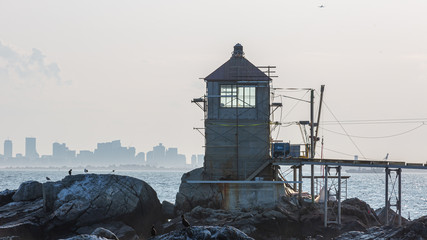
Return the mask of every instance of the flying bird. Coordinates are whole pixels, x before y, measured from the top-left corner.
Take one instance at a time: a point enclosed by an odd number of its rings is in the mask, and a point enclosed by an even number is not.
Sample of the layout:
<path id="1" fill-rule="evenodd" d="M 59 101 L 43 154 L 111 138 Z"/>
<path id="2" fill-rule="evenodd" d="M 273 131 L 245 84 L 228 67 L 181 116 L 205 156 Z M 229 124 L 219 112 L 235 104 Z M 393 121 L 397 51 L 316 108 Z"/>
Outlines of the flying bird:
<path id="1" fill-rule="evenodd" d="M 48 181 L 52 180 L 48 177 L 46 177 L 46 180 Z"/>
<path id="2" fill-rule="evenodd" d="M 324 8 L 325 6 L 324 5 L 320 5 L 319 8 Z"/>
<path id="3" fill-rule="evenodd" d="M 151 229 L 151 235 L 152 237 L 156 236 L 157 232 L 154 226 L 154 224 Z"/>
<path id="4" fill-rule="evenodd" d="M 71 168 L 68 172 L 71 177 L 72 174 L 72 170 Z"/>
<path id="5" fill-rule="evenodd" d="M 184 215 L 181 215 L 182 220 L 182 224 L 187 228 L 188 227 L 190 227 L 190 223 L 185 219 Z"/>
<path id="6" fill-rule="evenodd" d="M 84 171 L 86 173 L 89 171 L 85 168 Z"/>

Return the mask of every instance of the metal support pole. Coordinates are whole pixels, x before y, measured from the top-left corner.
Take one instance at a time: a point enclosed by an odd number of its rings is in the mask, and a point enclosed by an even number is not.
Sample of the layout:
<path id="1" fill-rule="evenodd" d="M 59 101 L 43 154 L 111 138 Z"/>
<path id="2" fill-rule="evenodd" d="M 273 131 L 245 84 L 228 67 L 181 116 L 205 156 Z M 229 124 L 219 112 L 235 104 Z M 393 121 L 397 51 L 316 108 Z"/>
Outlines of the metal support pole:
<path id="1" fill-rule="evenodd" d="M 338 224 L 341 224 L 341 166 L 339 166 L 337 167 L 338 179 L 338 190 L 337 194 L 338 206 Z"/>
<path id="2" fill-rule="evenodd" d="M 311 166 L 311 193 L 312 203 L 314 203 L 315 199 L 314 181 L 314 166 L 313 164 L 309 165 Z"/>
<path id="3" fill-rule="evenodd" d="M 293 188 L 295 192 L 297 189 L 296 180 L 297 182 L 297 173 L 296 166 L 292 166 L 293 170 L 293 182 L 294 180 Z"/>
<path id="4" fill-rule="evenodd" d="M 325 165 L 324 172 L 325 179 L 324 188 L 324 198 L 325 196 L 324 203 L 324 227 L 327 227 L 328 219 L 328 208 L 327 210 L 328 204 L 327 206 L 329 196 L 328 195 L 328 176 L 328 165 Z"/>
<path id="5" fill-rule="evenodd" d="M 310 150 L 310 158 L 312 159 L 314 158 L 315 150 L 314 148 L 316 139 L 314 139 L 314 89 L 311 89 L 310 112 L 310 145 L 311 143 Z M 311 165 L 311 191 L 312 201 L 314 204 L 314 165 Z"/>
<path id="6" fill-rule="evenodd" d="M 401 207 L 401 171 L 402 171 L 400 167 L 396 172 L 398 175 L 398 201 L 397 206 L 399 214 L 398 225 L 399 226 L 403 225 L 402 224 Z"/>
<path id="7" fill-rule="evenodd" d="M 298 191 L 298 196 L 301 201 L 302 197 L 302 165 L 300 165 L 299 168 L 299 182 L 298 186 L 299 185 L 298 189 L 299 193 Z"/>
<path id="8" fill-rule="evenodd" d="M 387 226 L 389 223 L 388 213 L 389 205 L 390 204 L 388 200 L 388 189 L 389 191 L 388 180 L 390 171 L 388 167 L 386 167 L 385 170 L 385 212 L 385 219 L 386 217 L 385 225 Z"/>

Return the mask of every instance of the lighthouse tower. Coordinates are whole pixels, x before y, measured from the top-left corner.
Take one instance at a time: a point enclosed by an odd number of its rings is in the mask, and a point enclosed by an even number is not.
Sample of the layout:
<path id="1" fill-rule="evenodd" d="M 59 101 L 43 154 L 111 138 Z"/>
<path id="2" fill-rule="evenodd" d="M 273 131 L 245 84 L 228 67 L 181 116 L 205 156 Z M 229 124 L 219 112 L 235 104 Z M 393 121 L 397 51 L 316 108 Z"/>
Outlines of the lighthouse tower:
<path id="1" fill-rule="evenodd" d="M 236 44 L 229 60 L 205 78 L 207 96 L 205 96 L 205 171 L 208 177 L 213 180 L 245 180 L 266 163 L 270 157 L 270 86 L 271 78 L 245 58 L 242 45 Z M 255 176 L 267 180 L 273 180 L 274 172 L 271 167 L 266 167 Z"/>

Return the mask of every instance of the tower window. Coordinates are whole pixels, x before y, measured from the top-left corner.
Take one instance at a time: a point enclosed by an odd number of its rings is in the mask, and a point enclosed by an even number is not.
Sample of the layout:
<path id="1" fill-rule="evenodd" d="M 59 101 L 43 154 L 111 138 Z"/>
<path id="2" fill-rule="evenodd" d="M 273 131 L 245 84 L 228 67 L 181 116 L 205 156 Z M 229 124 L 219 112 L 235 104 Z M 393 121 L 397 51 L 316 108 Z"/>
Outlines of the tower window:
<path id="1" fill-rule="evenodd" d="M 221 98 L 220 103 L 221 107 L 230 108 L 236 108 L 234 107 L 243 108 L 254 108 L 256 101 L 256 88 L 253 86 L 247 86 L 227 85 L 220 85 L 220 94 Z"/>

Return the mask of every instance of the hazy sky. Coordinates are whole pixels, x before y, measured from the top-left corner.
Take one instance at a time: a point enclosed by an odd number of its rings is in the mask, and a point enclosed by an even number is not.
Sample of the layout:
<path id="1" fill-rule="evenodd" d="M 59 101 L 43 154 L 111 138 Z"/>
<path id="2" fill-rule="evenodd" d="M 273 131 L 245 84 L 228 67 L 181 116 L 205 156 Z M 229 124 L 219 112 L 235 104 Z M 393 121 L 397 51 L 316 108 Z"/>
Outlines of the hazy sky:
<path id="1" fill-rule="evenodd" d="M 24 153 L 25 137 L 36 137 L 39 154 L 52 154 L 52 142 L 65 142 L 73 150 L 94 150 L 96 143 L 121 139 L 124 146 L 136 146 L 137 151 L 147 151 L 160 142 L 169 147 L 178 147 L 183 154 L 203 153 L 204 138 L 191 128 L 203 126 L 203 112 L 189 101 L 204 94 L 205 86 L 200 77 L 205 77 L 230 58 L 233 45 L 241 43 L 248 59 L 256 65 L 276 65 L 278 77 L 273 82 L 275 87 L 306 87 L 319 89 L 321 84 L 326 84 L 325 102 L 339 120 L 359 120 L 427 118 L 427 1 L 413 1 L 376 0 L 341 1 L 195 1 L 8 1 L 0 0 L 0 152 L 3 153 L 3 141 L 8 138 L 14 142 L 14 153 Z M 427 161 L 424 150 L 427 146 L 427 127 L 418 122 L 409 124 L 343 125 L 349 135 L 378 137 L 398 134 L 420 126 L 409 134 L 388 138 L 351 138 L 361 151 L 357 151 L 350 138 L 320 129 L 320 135 L 324 136 L 325 148 L 347 154 L 340 154 L 325 150 L 324 156 L 349 158 L 355 154 L 381 160 L 388 152 L 391 160 Z M 282 116 L 285 122 L 308 120 L 308 104 L 301 102 L 288 114 L 296 102 L 282 97 L 284 106 Z M 280 129 L 279 139 L 299 144 L 302 138 L 298 127 L 292 126 Z M 279 93 L 297 97 L 304 97 L 305 91 Z M 325 129 L 343 132 L 339 125 L 324 125 Z M 335 120 L 331 113 L 325 109 L 323 120 Z"/>

